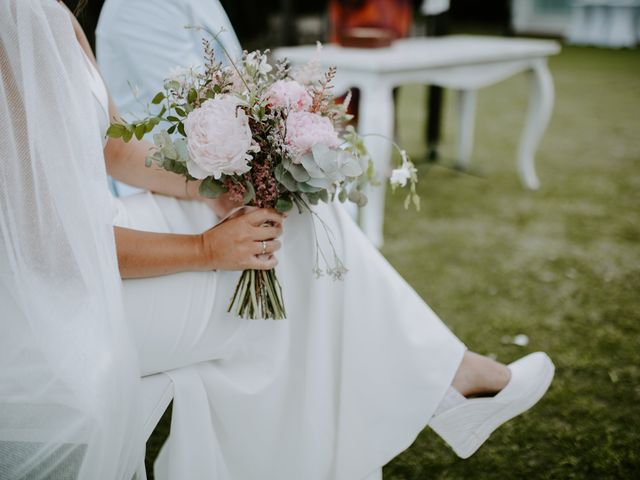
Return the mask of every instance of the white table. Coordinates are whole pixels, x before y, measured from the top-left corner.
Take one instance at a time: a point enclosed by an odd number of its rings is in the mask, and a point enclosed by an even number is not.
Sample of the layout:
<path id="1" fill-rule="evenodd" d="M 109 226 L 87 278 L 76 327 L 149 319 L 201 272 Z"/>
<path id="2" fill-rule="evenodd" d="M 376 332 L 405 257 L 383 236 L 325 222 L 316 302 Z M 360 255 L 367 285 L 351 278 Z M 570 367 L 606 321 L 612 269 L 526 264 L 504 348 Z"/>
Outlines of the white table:
<path id="1" fill-rule="evenodd" d="M 561 49 L 555 41 L 476 36 L 451 36 L 436 38 L 413 38 L 396 41 L 391 47 L 380 49 L 357 49 L 326 45 L 319 60 L 323 68 L 334 65 L 339 69 L 334 82 L 337 93 L 355 87 L 360 89 L 359 131 L 363 134 L 374 133 L 393 138 L 394 105 L 392 91 L 397 86 L 413 83 L 431 84 L 457 90 L 459 123 L 458 144 L 458 162 L 461 167 L 467 167 L 472 153 L 476 96 L 477 89 L 494 84 L 522 71 L 530 71 L 530 107 L 517 156 L 517 166 L 524 185 L 532 189 L 539 188 L 539 183 L 534 166 L 535 151 L 549 120 L 554 101 L 553 83 L 546 62 L 546 56 L 557 54 Z M 383 242 L 383 219 L 385 186 L 369 191 L 369 204 L 361 214 L 361 226 L 372 242 L 379 247 Z M 378 171 L 389 172 L 393 149 L 388 141 L 375 137 L 367 137 L 366 142 Z M 293 66 L 304 64 L 315 55 L 316 46 L 278 48 L 274 53 L 277 58 L 287 57 Z"/>

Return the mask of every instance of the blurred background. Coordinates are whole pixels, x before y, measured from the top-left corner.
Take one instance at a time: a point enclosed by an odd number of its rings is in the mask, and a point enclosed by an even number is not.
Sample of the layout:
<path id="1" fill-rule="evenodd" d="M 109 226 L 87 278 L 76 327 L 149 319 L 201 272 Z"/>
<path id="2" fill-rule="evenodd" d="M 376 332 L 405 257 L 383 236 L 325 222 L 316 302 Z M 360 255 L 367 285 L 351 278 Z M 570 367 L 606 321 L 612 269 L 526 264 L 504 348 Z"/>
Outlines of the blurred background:
<path id="1" fill-rule="evenodd" d="M 474 457 L 461 461 L 439 439 L 426 429 L 413 446 L 385 467 L 385 479 L 640 479 L 640 52 L 636 46 L 640 33 L 640 2 L 631 0 L 595 1 L 546 0 L 432 1 L 429 9 L 423 2 L 371 0 L 380 4 L 392 4 L 394 15 L 381 15 L 378 22 L 389 23 L 407 36 L 460 34 L 541 37 L 558 41 L 563 50 L 548 61 L 556 92 L 553 116 L 535 156 L 541 187 L 535 192 L 522 187 L 513 164 L 527 109 L 530 79 L 523 73 L 479 91 L 476 112 L 475 149 L 469 170 L 455 169 L 457 123 L 455 97 L 449 92 L 414 84 L 401 87 L 396 96 L 397 137 L 419 166 L 422 211 L 403 210 L 401 195 L 387 194 L 384 255 L 469 347 L 507 363 L 536 349 L 547 351 L 557 364 L 557 376 L 545 399 L 524 417 L 501 428 Z M 285 0 L 222 0 L 244 49 L 270 48 L 330 40 L 337 8 L 348 22 L 348 8 L 359 7 L 367 1 Z M 152 461 L 167 433 L 169 411 L 148 443 L 148 460 Z M 97 23 L 101 2 L 93 0 L 80 17 L 90 37 Z"/>
<path id="2" fill-rule="evenodd" d="M 274 47 L 280 45 L 291 45 L 326 40 L 330 31 L 328 0 L 276 0 L 272 1 L 248 0 L 221 0 L 241 42 L 246 49 Z M 471 0 L 453 0 L 446 2 L 435 0 L 434 4 L 449 5 L 445 11 L 454 32 L 480 31 L 505 34 L 527 33 L 531 34 L 562 37 L 569 26 L 572 0 L 494 0 L 486 2 Z M 87 33 L 91 37 L 95 28 L 103 0 L 90 0 L 80 17 Z M 422 13 L 423 0 L 407 0 L 413 11 L 412 34 L 424 34 L 428 17 Z M 64 0 L 73 9 L 78 4 L 78 0 Z M 365 3 L 358 0 L 334 3 L 354 4 Z"/>

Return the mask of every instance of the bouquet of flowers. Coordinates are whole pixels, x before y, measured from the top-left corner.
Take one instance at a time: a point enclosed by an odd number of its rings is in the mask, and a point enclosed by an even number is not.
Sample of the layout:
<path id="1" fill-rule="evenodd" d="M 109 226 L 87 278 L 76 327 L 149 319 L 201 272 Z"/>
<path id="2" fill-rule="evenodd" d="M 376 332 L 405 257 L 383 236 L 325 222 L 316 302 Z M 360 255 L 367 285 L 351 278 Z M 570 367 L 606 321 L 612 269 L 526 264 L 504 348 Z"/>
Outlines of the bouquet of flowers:
<path id="1" fill-rule="evenodd" d="M 228 67 L 217 61 L 211 41 L 205 38 L 203 42 L 204 60 L 202 67 L 175 68 L 164 82 L 164 89 L 155 95 L 147 109 L 148 117 L 131 123 L 119 118 L 109 126 L 107 135 L 128 141 L 154 131 L 155 148 L 147 156 L 147 167 L 153 164 L 185 177 L 186 181 L 200 180 L 199 193 L 212 199 L 226 193 L 234 200 L 247 205 L 287 212 L 293 208 L 315 215 L 311 206 L 323 202 L 350 200 L 360 206 L 366 205 L 365 187 L 376 182 L 377 177 L 362 139 L 348 123 L 351 118 L 347 113 L 348 100 L 337 104 L 331 92 L 331 82 L 336 72 L 334 67 L 321 75 L 317 57 L 295 73 L 284 59 L 273 66 L 268 63 L 267 51 L 244 52 L 242 59 L 230 59 Z M 229 306 L 242 318 L 283 319 L 286 315 L 282 292 L 275 271 L 246 270 L 242 274 Z M 417 172 L 407 155 L 401 150 L 402 163 L 391 175 L 392 187 L 410 186 L 405 206 L 413 202 L 419 209 L 419 198 L 416 193 Z M 332 245 L 332 256 L 318 250 L 313 271 L 318 277 L 325 273 L 339 280 L 347 271 Z M 158 110 L 152 113 L 153 104 Z"/>

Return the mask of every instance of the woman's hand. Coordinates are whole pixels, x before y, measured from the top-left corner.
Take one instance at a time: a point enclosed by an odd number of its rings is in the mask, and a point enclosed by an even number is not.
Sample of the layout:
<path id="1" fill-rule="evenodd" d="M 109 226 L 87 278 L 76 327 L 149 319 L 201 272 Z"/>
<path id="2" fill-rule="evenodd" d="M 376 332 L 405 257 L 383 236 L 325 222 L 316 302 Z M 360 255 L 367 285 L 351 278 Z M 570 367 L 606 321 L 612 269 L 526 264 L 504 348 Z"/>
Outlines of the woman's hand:
<path id="1" fill-rule="evenodd" d="M 280 236 L 282 232 L 283 215 L 271 209 L 257 209 L 248 213 L 237 216 L 221 223 L 212 228 L 201 235 L 201 246 L 205 262 L 205 270 L 244 270 L 248 269 L 265 270 L 274 268 L 278 263 L 273 253 L 281 247 L 281 243 L 275 239 Z"/>

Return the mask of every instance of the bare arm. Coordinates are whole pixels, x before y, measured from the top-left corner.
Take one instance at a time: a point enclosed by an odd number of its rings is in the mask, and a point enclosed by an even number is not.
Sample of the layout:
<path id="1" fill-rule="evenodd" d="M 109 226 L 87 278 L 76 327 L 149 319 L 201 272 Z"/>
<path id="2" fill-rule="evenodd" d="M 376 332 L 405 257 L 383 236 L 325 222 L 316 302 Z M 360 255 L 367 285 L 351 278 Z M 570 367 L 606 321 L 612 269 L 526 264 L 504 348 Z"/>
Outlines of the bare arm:
<path id="1" fill-rule="evenodd" d="M 282 215 L 272 210 L 259 209 L 224 222 L 199 235 L 184 235 L 146 232 L 116 227 L 115 235 L 120 273 L 123 278 L 137 278 L 158 276 L 187 271 L 238 270 L 253 269 L 270 269 L 276 267 L 277 261 L 273 254 L 281 245 L 277 239 L 282 233 Z M 266 222 L 271 222 L 273 226 L 263 226 Z"/>
<path id="2" fill-rule="evenodd" d="M 182 176 L 164 170 L 156 166 L 146 167 L 145 160 L 149 150 L 153 147 L 150 143 L 143 140 L 139 141 L 134 138 L 126 143 L 121 139 L 109 138 L 104 151 L 107 171 L 112 177 L 127 184 L 161 194 L 178 198 L 203 200 L 198 193 L 200 182 L 196 181 L 187 182 Z M 110 108 L 112 118 L 117 117 L 117 112 L 111 101 Z"/>
<path id="3" fill-rule="evenodd" d="M 272 269 L 277 263 L 273 253 L 280 248 L 280 242 L 276 238 L 281 234 L 283 216 L 273 210 L 259 209 L 226 221 L 199 235 L 186 235 L 146 232 L 125 228 L 115 227 L 114 232 L 120 272 L 123 278 L 151 277 L 186 271 L 236 270 L 253 269 Z M 159 193 L 180 198 L 197 198 L 198 181 L 187 184 L 180 176 L 157 168 L 153 169 L 145 167 L 145 160 L 150 144 L 143 141 L 133 141 L 125 143 L 119 139 L 110 139 L 105 148 L 105 157 L 108 171 L 113 177 L 131 184 Z M 95 59 L 85 35 L 74 16 L 69 11 L 79 43 L 95 65 Z M 230 206 L 222 202 L 209 202 L 220 217 Z M 110 98 L 110 116 L 117 116 L 116 108 Z M 269 222 L 272 226 L 262 226 Z"/>

